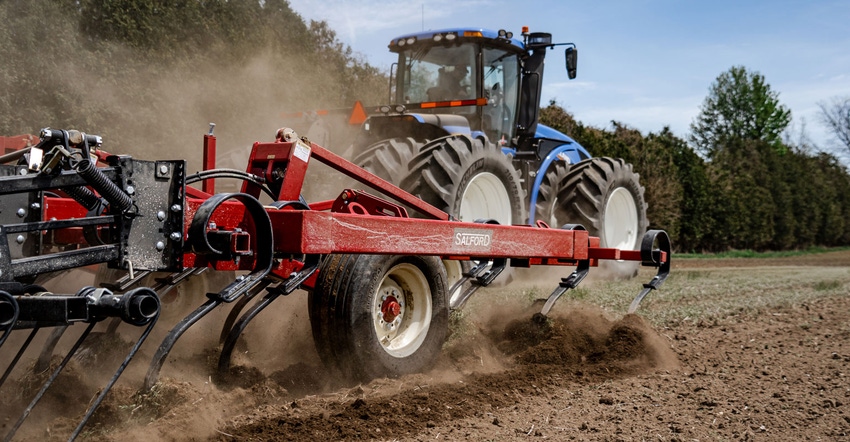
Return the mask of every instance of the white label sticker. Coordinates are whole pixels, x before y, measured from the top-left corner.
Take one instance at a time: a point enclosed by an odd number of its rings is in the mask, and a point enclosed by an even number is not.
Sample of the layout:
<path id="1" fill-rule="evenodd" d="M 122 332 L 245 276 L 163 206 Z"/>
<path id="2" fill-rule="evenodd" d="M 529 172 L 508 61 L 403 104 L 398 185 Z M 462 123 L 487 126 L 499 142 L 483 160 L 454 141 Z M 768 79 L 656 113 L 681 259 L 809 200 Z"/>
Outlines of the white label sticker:
<path id="1" fill-rule="evenodd" d="M 455 249 L 465 249 L 490 250 L 492 239 L 492 230 L 471 229 L 463 228 L 456 228 L 454 231 L 453 242 L 452 240 Z"/>
<path id="2" fill-rule="evenodd" d="M 305 143 L 299 140 L 296 144 L 294 149 L 294 156 L 299 159 L 305 162 L 308 162 L 311 152 L 311 148 Z"/>

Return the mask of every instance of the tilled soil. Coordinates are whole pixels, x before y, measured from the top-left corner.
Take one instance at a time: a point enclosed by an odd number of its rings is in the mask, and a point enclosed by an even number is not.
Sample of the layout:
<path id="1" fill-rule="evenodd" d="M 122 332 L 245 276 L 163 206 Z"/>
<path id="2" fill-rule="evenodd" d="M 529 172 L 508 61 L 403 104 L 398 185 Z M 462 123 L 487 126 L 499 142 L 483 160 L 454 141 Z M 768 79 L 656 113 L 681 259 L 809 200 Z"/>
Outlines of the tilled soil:
<path id="1" fill-rule="evenodd" d="M 607 324 L 597 319 L 597 329 L 589 332 L 582 322 L 592 319 L 586 313 L 558 316 L 549 335 L 532 347 L 515 355 L 515 364 L 500 373 L 467 375 L 449 383 L 440 379 L 439 373 L 398 381 L 383 381 L 333 394 L 299 399 L 284 405 L 265 408 L 234 419 L 222 426 L 215 440 L 297 440 L 338 439 L 424 440 L 443 439 L 499 440 L 523 438 L 566 440 L 846 440 L 850 431 L 850 383 L 846 377 L 850 354 L 850 299 L 842 297 L 791 308 L 779 308 L 752 316 L 734 316 L 711 324 L 686 322 L 655 334 L 637 315 Z"/>
<path id="2" fill-rule="evenodd" d="M 619 316 L 579 301 L 559 304 L 545 323 L 532 321 L 532 311 L 505 305 L 478 316 L 455 319 L 453 333 L 436 368 L 427 373 L 395 379 L 379 379 L 364 385 L 347 385 L 325 373 L 311 351 L 303 329 L 285 330 L 290 336 L 267 335 L 275 345 L 237 347 L 254 358 L 238 359 L 229 376 L 216 379 L 206 374 L 218 359 L 212 347 L 170 359 L 171 369 L 152 392 L 137 393 L 141 369 L 128 370 L 128 380 L 114 389 L 81 438 L 93 440 L 214 440 L 220 441 L 311 440 L 511 440 L 515 439 L 692 441 L 697 440 L 849 440 L 850 426 L 850 384 L 847 371 L 850 361 L 850 269 L 816 287 L 827 295 L 700 319 L 688 317 L 651 326 L 640 314 Z M 61 419 L 39 418 L 18 435 L 23 440 L 66 439 L 100 382 L 83 382 L 88 367 L 79 360 L 59 379 L 60 391 L 49 393 L 44 406 Z M 752 266 L 745 271 L 759 273 L 758 265 L 848 266 L 850 252 L 772 262 L 680 260 L 673 269 Z M 268 369 L 262 362 L 274 367 L 283 341 L 296 348 L 301 360 L 281 370 Z M 34 380 L 26 374 L 1 390 L 7 409 L 19 408 L 14 395 Z M 4 413 L 0 432 L 5 433 L 15 421 Z M 691 284 L 708 284 L 704 279 L 695 278 Z"/>

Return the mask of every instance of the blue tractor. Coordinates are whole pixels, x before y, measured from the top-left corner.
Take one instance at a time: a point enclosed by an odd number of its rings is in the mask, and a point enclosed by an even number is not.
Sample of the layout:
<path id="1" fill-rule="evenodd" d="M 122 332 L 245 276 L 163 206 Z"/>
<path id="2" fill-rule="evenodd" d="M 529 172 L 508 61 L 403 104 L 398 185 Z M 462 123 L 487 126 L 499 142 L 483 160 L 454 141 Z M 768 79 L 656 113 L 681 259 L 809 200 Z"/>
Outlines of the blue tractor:
<path id="1" fill-rule="evenodd" d="M 470 28 L 461 28 L 407 34 L 393 39 L 388 48 L 399 56 L 391 71 L 390 103 L 366 121 L 353 147 L 353 161 L 462 220 L 493 219 L 504 224 L 534 223 L 540 219 L 552 227 L 578 223 L 600 238 L 604 247 L 636 250 L 647 227 L 645 192 L 631 166 L 620 159 L 594 158 L 574 139 L 538 122 L 546 50 L 565 45 L 566 69 L 570 80 L 576 77 L 577 50 L 573 43 L 554 44 L 550 33 L 522 33 L 522 39 L 514 38 L 510 32 Z"/>
<path id="2" fill-rule="evenodd" d="M 549 33 L 523 33 L 520 41 L 507 32 L 467 28 L 415 33 L 392 39 L 389 48 L 399 56 L 391 71 L 390 103 L 373 112 L 360 127 L 347 155 L 356 163 L 461 220 L 521 224 L 543 221 L 552 227 L 581 224 L 606 247 L 636 250 L 647 228 L 645 194 L 631 165 L 619 159 L 595 158 L 571 138 L 538 122 L 544 61 L 547 49 L 555 48 Z M 464 288 L 465 283 L 480 286 L 489 284 L 506 263 L 464 263 L 432 257 L 398 257 L 334 255 L 323 263 L 319 280 L 308 300 L 314 339 L 318 352 L 327 365 L 358 380 L 417 372 L 433 365 L 447 335 L 448 311 L 462 307 L 476 287 Z M 564 44 L 568 77 L 575 78 L 577 50 L 573 44 Z M 384 307 L 393 300 L 404 300 L 405 313 L 388 320 Z M 637 267 L 614 269 L 631 275 Z"/>

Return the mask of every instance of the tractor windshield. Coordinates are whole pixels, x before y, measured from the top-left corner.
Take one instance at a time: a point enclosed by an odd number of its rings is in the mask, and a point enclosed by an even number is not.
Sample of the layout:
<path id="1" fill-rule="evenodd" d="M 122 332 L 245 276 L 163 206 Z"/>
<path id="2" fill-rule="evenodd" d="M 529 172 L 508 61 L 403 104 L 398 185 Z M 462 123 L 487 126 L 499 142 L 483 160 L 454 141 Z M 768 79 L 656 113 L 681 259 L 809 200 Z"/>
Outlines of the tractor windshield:
<path id="1" fill-rule="evenodd" d="M 396 87 L 394 91 L 395 104 L 405 104 L 487 98 L 487 104 L 483 106 L 472 105 L 439 107 L 432 109 L 418 109 L 417 112 L 446 114 L 450 113 L 466 117 L 472 130 L 484 132 L 491 141 L 511 140 L 515 124 L 520 79 L 518 52 L 508 50 L 503 47 L 490 47 L 479 41 L 469 41 L 449 46 L 424 44 L 410 47 L 400 51 Z M 475 61 L 480 59 L 480 65 Z"/>
<path id="2" fill-rule="evenodd" d="M 477 98 L 477 84 L 475 76 L 475 46 L 471 44 L 464 44 L 459 46 L 421 46 L 402 51 L 399 60 L 399 89 L 397 97 L 402 104 Z"/>

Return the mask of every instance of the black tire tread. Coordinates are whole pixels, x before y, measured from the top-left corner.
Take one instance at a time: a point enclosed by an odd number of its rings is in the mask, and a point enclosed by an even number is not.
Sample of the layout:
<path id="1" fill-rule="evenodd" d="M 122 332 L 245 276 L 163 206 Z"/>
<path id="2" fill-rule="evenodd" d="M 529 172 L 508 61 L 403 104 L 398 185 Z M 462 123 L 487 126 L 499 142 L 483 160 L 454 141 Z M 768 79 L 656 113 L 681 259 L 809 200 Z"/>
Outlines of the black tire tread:
<path id="1" fill-rule="evenodd" d="M 406 182 L 410 180 L 411 174 L 409 165 L 413 157 L 419 153 L 424 145 L 411 137 L 405 138 L 394 138 L 382 140 L 369 146 L 366 150 L 355 158 L 353 162 L 368 171 L 404 189 Z"/>
<path id="2" fill-rule="evenodd" d="M 476 172 L 490 172 L 501 178 L 511 198 L 512 224 L 523 224 L 527 218 L 525 196 L 518 173 L 511 163 L 510 159 L 494 146 L 485 146 L 482 141 L 463 135 L 452 135 L 435 140 L 424 146 L 411 162 L 410 168 L 411 174 L 418 175 L 418 179 L 409 181 L 414 185 L 409 191 L 423 200 L 452 215 L 456 215 L 460 207 L 460 186 L 464 185 Z"/>
<path id="3" fill-rule="evenodd" d="M 314 341 L 321 360 L 330 370 L 343 378 L 358 381 L 364 381 L 383 376 L 396 376 L 426 370 L 435 362 L 447 334 L 448 318 L 445 271 L 437 257 L 339 254 L 330 256 L 323 262 L 315 287 L 308 296 L 308 307 Z M 432 291 L 433 313 L 426 343 L 415 353 L 403 359 L 392 360 L 387 354 L 383 361 L 368 352 L 368 348 L 375 340 L 370 319 L 363 316 L 361 309 L 368 303 L 363 300 L 372 295 L 383 275 L 378 272 L 387 271 L 399 262 L 411 262 L 418 266 L 432 269 L 438 273 L 429 275 L 426 271 Z"/>
<path id="4" fill-rule="evenodd" d="M 556 210 L 557 218 L 573 223 L 581 224 L 594 236 L 599 236 L 602 240 L 602 246 L 607 247 L 604 236 L 602 213 L 604 209 L 605 199 L 612 187 L 625 187 L 630 190 L 638 205 L 638 232 L 635 247 L 639 245 L 641 239 L 648 226 L 646 215 L 646 205 L 644 197 L 644 187 L 639 184 L 639 175 L 633 171 L 633 166 L 623 160 L 605 157 L 597 157 L 582 161 L 572 166 L 560 181 L 558 195 L 559 206 Z"/>
<path id="5" fill-rule="evenodd" d="M 539 187 L 537 200 L 535 202 L 535 220 L 542 220 L 548 224 L 552 215 L 555 210 L 554 203 L 557 198 L 560 183 L 564 178 L 570 169 L 569 164 L 562 161 L 555 161 L 550 165 L 543 178 Z M 553 228 L 558 228 L 558 225 L 549 225 Z"/>

